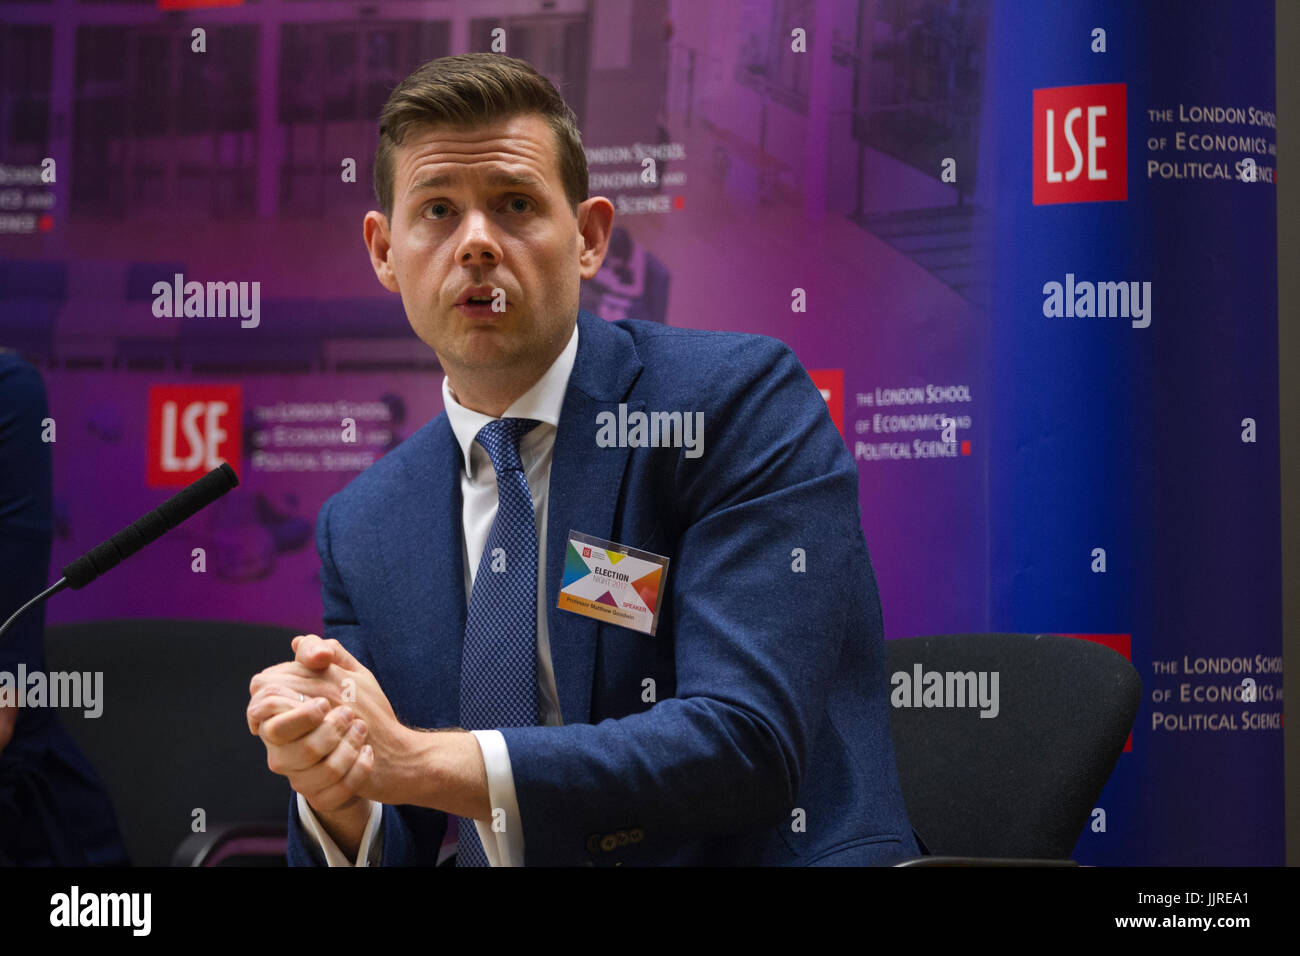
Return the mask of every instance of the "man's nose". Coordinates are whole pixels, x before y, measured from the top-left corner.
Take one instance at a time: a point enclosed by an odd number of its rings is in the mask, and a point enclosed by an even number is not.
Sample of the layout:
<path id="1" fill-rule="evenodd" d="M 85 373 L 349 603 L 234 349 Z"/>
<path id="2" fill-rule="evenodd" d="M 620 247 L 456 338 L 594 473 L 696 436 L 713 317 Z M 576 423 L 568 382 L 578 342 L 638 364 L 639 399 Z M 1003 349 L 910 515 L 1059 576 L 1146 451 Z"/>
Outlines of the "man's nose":
<path id="1" fill-rule="evenodd" d="M 463 221 L 464 234 L 458 250 L 458 261 L 464 264 L 498 262 L 501 254 L 499 246 L 492 235 L 487 217 L 479 211 L 468 212 Z"/>

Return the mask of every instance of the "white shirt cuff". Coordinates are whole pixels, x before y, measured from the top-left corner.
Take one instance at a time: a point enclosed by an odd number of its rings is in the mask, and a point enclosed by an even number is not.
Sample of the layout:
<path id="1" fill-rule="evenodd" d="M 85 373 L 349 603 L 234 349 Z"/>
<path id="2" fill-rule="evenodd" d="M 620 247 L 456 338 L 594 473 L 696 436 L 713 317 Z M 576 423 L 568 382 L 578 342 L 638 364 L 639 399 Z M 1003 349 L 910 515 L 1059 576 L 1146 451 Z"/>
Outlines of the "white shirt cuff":
<path id="1" fill-rule="evenodd" d="M 516 792 L 508 750 L 504 737 L 498 730 L 471 730 L 480 746 L 486 768 L 492 817 L 488 822 L 474 821 L 490 866 L 522 866 L 524 858 L 524 843 Z"/>
<path id="2" fill-rule="evenodd" d="M 300 822 L 321 849 L 328 866 L 353 866 L 322 826 L 302 794 L 297 794 L 297 805 Z M 357 854 L 356 866 L 370 866 L 373 858 L 377 862 L 382 851 L 382 804 L 370 800 L 370 814 Z"/>

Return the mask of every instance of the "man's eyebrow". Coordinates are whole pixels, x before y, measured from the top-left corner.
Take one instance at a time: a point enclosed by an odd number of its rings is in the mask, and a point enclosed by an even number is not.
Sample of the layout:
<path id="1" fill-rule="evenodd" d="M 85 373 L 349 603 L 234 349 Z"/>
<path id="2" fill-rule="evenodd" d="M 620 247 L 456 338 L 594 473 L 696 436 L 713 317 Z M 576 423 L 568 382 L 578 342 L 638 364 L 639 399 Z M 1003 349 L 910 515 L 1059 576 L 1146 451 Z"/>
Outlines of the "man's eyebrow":
<path id="1" fill-rule="evenodd" d="M 543 184 L 528 174 L 495 172 L 487 174 L 486 180 L 489 185 L 496 187 L 529 187 L 537 189 L 543 188 Z M 408 195 L 418 192 L 422 190 L 443 188 L 454 184 L 460 177 L 454 174 L 445 173 L 428 177 L 415 181 L 408 190 Z"/>

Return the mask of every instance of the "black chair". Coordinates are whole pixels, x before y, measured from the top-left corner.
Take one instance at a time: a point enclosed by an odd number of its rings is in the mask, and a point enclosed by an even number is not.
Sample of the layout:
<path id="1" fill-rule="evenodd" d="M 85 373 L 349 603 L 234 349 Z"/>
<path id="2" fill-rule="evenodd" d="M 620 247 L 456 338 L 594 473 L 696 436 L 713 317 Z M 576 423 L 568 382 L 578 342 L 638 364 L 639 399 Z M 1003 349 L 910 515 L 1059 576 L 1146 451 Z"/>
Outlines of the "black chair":
<path id="1" fill-rule="evenodd" d="M 285 866 L 286 860 L 287 826 L 281 822 L 274 824 L 220 824 L 201 833 L 193 833 L 175 849 L 171 865 L 180 867 Z"/>
<path id="2" fill-rule="evenodd" d="M 933 866 L 990 865 L 1073 865 L 1070 855 L 1125 744 L 1140 704 L 1141 683 L 1135 669 L 1123 656 L 1098 643 L 1059 635 L 959 634 L 888 640 L 885 645 L 891 682 L 891 720 L 901 786 L 911 821 L 932 855 L 899 864 Z M 912 693 L 919 664 L 921 673 L 938 672 L 944 676 L 944 706 L 898 706 L 917 703 Z M 991 674 L 998 674 L 996 716 L 982 717 L 978 701 L 971 705 L 971 678 L 948 680 L 947 674 L 979 676 L 988 675 L 985 687 L 992 699 Z"/>
<path id="3" fill-rule="evenodd" d="M 268 770 L 264 745 L 248 732 L 245 716 L 250 678 L 269 665 L 291 659 L 292 628 L 238 622 L 138 619 L 89 622 L 48 627 L 45 634 L 48 671 L 103 672 L 101 716 L 87 719 L 81 710 L 61 710 L 61 719 L 103 779 L 115 808 L 130 858 L 135 865 L 229 865 L 233 862 L 283 866 L 290 791 L 285 780 Z M 203 831 L 193 829 L 197 819 L 204 819 Z"/>

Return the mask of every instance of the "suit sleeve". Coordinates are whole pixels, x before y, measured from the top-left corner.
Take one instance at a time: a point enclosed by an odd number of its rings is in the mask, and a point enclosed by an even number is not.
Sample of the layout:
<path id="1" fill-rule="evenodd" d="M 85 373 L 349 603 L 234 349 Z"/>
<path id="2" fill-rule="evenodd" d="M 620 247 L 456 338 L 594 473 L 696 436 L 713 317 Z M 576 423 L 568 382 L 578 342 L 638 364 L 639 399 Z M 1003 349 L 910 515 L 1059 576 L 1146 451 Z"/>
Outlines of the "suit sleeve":
<path id="1" fill-rule="evenodd" d="M 693 460 L 678 449 L 674 480 L 679 534 L 669 567 L 664 613 L 672 612 L 677 694 L 642 712 L 593 724 L 502 729 L 512 759 L 528 865 L 575 865 L 591 861 L 590 840 L 618 830 L 638 829 L 647 859 L 685 843 L 745 832 L 789 819 L 810 755 L 812 740 L 847 632 L 862 625 L 848 596 L 859 592 L 872 575 L 859 519 L 857 469 L 811 378 L 788 347 L 773 339 L 753 337 L 695 381 L 676 406 L 704 410 L 705 450 Z"/>
<path id="2" fill-rule="evenodd" d="M 324 503 L 317 517 L 316 544 L 321 563 L 323 638 L 338 640 L 361 664 L 374 671 L 364 626 L 359 623 L 334 560 L 331 542 L 331 512 L 339 497 L 334 495 Z M 375 833 L 376 845 L 383 844 L 378 865 L 389 866 L 413 865 L 434 867 L 446 824 L 446 814 L 417 808 L 382 805 L 382 819 Z M 325 865 L 324 851 L 301 823 L 295 794 L 291 794 L 289 809 L 287 857 L 290 866 Z M 420 815 L 413 826 L 412 813 Z"/>

